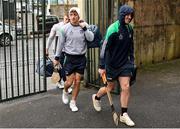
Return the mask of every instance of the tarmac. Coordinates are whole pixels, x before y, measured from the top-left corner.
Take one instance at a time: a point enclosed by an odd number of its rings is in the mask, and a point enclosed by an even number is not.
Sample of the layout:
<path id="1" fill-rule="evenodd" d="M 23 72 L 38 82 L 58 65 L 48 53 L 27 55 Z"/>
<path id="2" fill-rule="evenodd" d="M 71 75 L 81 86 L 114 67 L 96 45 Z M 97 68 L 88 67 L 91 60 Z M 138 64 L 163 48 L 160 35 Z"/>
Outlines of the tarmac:
<path id="1" fill-rule="evenodd" d="M 109 105 L 107 96 L 104 96 L 101 101 L 102 103 L 102 112 L 96 112 L 93 107 L 91 98 L 92 94 L 96 93 L 98 89 L 93 87 L 82 87 L 78 97 L 77 104 L 79 111 L 74 113 L 69 109 L 69 105 L 64 105 L 61 100 L 62 90 L 56 88 L 52 89 L 47 92 L 2 103 L 0 103 L 0 128 L 129 128 L 125 124 L 121 123 L 117 126 L 113 123 L 112 117 L 111 110 Z M 180 128 L 180 63 L 180 59 L 177 60 L 151 65 L 138 69 L 137 79 L 136 83 L 132 86 L 131 91 L 131 97 L 128 110 L 128 113 L 132 119 L 136 124 L 135 128 Z M 116 112 L 120 113 L 119 99 L 119 95 L 112 94 Z"/>

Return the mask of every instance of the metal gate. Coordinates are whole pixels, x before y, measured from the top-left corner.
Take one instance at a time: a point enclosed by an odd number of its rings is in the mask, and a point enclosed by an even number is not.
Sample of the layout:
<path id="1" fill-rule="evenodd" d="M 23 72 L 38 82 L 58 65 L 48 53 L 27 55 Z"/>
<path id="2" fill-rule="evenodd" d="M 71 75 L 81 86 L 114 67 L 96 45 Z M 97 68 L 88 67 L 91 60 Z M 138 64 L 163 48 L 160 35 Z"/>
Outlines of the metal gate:
<path id="1" fill-rule="evenodd" d="M 119 6 L 123 3 L 122 0 L 86 0 L 85 3 L 85 8 L 86 18 L 89 24 L 94 24 L 98 25 L 102 34 L 102 36 L 104 36 L 107 28 L 111 23 L 117 19 L 117 15 Z M 98 73 L 99 59 L 100 52 L 99 49 L 95 48 L 91 48 L 93 49 L 89 49 L 87 53 L 88 64 L 87 69 L 87 85 L 93 86 L 99 88 L 101 85 L 102 87 L 101 79 Z M 119 93 L 119 87 L 116 87 L 113 92 L 115 93 Z"/>
<path id="2" fill-rule="evenodd" d="M 46 43 L 45 24 L 45 7 L 46 5 L 45 0 L 1 0 L 0 3 L 0 62 L 0 102 L 5 101 L 16 98 L 30 95 L 47 91 L 46 78 L 39 76 L 36 72 L 36 64 L 37 60 L 44 56 Z M 36 22 L 38 18 L 41 18 L 41 24 Z M 37 30 L 41 25 L 42 30 Z"/>

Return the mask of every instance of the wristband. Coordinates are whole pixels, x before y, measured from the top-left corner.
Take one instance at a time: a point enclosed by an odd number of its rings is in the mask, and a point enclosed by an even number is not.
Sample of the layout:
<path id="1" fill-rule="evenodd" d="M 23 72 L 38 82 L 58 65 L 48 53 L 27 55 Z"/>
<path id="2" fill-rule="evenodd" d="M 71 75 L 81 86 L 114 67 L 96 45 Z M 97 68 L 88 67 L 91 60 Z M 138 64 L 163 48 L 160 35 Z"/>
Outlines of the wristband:
<path id="1" fill-rule="evenodd" d="M 105 65 L 99 65 L 100 70 L 101 69 L 105 69 Z"/>
<path id="2" fill-rule="evenodd" d="M 59 61 L 59 57 L 57 56 L 55 56 L 55 60 Z"/>
<path id="3" fill-rule="evenodd" d="M 82 28 L 85 32 L 87 29 L 86 25 L 85 27 Z"/>

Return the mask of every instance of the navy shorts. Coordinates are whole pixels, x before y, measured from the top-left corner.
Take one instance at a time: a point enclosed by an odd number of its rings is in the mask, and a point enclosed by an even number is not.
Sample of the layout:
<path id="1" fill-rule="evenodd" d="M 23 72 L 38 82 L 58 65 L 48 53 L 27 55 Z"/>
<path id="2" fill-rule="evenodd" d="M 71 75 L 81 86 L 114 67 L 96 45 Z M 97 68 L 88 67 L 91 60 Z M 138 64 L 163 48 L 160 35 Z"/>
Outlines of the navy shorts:
<path id="1" fill-rule="evenodd" d="M 123 66 L 125 67 L 117 68 L 113 68 L 109 66 L 106 66 L 106 68 L 107 80 L 110 81 L 118 80 L 118 77 L 130 77 L 130 86 L 132 86 L 136 81 L 137 68 L 136 65 L 132 64 L 127 64 L 125 65 Z"/>
<path id="2" fill-rule="evenodd" d="M 60 56 L 60 63 L 63 67 L 65 56 L 65 52 L 62 52 Z"/>
<path id="3" fill-rule="evenodd" d="M 86 65 L 86 59 L 85 55 L 72 55 L 66 54 L 65 60 L 64 63 L 64 67 L 65 73 L 67 76 L 73 74 L 71 73 L 75 73 L 75 72 L 83 75 L 84 73 L 84 72 Z"/>
<path id="4" fill-rule="evenodd" d="M 109 81 L 113 81 L 118 79 L 118 77 L 131 77 L 132 76 L 132 72 L 131 68 L 123 68 L 115 69 L 107 66 L 106 68 L 107 80 Z"/>

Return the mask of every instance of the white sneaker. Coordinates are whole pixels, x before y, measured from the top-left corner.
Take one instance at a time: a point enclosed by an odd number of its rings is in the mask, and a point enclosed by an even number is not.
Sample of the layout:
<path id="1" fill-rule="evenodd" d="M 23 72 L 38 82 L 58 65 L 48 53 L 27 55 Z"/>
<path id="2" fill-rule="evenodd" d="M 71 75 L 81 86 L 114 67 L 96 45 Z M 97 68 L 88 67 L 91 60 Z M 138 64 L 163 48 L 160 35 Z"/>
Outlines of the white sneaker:
<path id="1" fill-rule="evenodd" d="M 69 105 L 72 112 L 77 112 L 78 110 L 78 108 L 77 108 L 75 100 L 71 100 Z"/>
<path id="2" fill-rule="evenodd" d="M 57 82 L 57 84 L 56 84 L 58 88 L 63 89 L 64 87 L 64 86 L 61 82 Z"/>
<path id="3" fill-rule="evenodd" d="M 68 104 L 69 103 L 68 92 L 67 93 L 64 89 L 62 95 L 62 100 L 64 104 Z"/>
<path id="4" fill-rule="evenodd" d="M 101 105 L 100 101 L 95 99 L 96 94 L 93 94 L 92 97 L 93 105 L 96 111 L 99 111 L 97 112 L 101 111 Z"/>
<path id="5" fill-rule="evenodd" d="M 124 123 L 129 126 L 135 126 L 135 124 L 130 118 L 127 113 L 123 113 L 123 115 L 120 115 L 120 122 Z"/>
<path id="6" fill-rule="evenodd" d="M 61 82 L 60 82 L 63 87 L 65 83 L 63 80 L 64 79 L 61 79 Z"/>
<path id="7" fill-rule="evenodd" d="M 72 87 L 69 87 L 68 89 L 68 93 L 71 94 L 72 92 Z"/>

